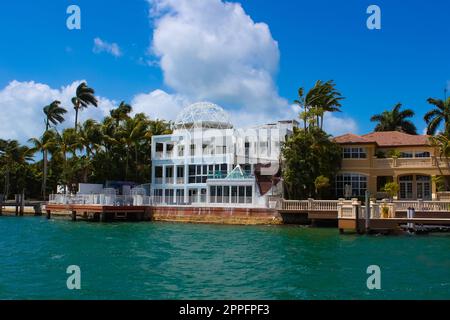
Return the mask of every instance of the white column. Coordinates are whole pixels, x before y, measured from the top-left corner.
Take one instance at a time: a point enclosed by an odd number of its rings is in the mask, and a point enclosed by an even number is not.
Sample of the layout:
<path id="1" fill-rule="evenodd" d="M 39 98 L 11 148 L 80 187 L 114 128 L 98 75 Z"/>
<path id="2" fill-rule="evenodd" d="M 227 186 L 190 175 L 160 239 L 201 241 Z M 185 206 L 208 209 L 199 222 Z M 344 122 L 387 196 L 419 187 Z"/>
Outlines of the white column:
<path id="1" fill-rule="evenodd" d="M 162 185 L 165 185 L 166 183 L 166 178 L 165 165 L 160 166 L 162 167 Z"/>
<path id="2" fill-rule="evenodd" d="M 187 164 L 185 164 L 184 169 L 184 197 L 186 204 L 189 200 L 188 187 L 188 173 L 189 165 Z"/>

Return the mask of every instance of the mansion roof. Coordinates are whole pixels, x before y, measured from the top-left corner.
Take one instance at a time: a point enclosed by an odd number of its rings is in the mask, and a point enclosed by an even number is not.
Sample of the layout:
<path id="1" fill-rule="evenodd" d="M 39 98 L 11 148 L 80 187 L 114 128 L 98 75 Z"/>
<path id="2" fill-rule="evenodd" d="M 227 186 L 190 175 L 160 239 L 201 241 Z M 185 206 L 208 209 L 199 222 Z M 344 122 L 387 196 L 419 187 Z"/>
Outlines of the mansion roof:
<path id="1" fill-rule="evenodd" d="M 429 145 L 429 136 L 425 135 L 412 135 L 401 132 L 395 131 L 389 131 L 387 132 L 375 132 L 365 135 L 347 134 L 340 136 L 334 138 L 334 141 L 340 144 L 375 144 L 380 147 L 389 147 L 412 146 L 425 146 Z"/>

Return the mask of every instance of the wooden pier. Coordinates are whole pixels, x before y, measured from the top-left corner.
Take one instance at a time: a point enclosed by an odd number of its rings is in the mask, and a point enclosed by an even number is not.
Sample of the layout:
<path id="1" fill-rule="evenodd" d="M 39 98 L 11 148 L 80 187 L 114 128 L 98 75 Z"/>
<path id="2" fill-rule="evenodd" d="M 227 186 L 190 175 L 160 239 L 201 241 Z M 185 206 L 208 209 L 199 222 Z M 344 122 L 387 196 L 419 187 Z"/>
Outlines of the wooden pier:
<path id="1" fill-rule="evenodd" d="M 121 206 L 74 204 L 47 204 L 45 208 L 48 220 L 52 217 L 52 214 L 61 214 L 70 215 L 73 222 L 80 218 L 86 220 L 99 221 L 103 222 L 120 220 L 129 221 L 151 221 L 151 207 L 147 206 Z"/>

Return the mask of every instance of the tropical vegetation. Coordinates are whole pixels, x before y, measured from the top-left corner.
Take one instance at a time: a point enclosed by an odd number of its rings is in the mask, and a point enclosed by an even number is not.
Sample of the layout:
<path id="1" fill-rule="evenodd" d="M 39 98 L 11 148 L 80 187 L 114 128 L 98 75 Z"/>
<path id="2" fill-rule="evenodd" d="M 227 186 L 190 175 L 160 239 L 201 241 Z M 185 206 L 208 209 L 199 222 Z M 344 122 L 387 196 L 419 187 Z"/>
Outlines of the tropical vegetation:
<path id="1" fill-rule="evenodd" d="M 370 120 L 373 122 L 377 122 L 375 129 L 376 132 L 392 131 L 396 131 L 403 132 L 408 134 L 417 135 L 417 128 L 410 119 L 415 115 L 414 111 L 410 109 L 401 110 L 402 104 L 398 103 L 391 110 L 387 110 L 380 114 L 372 116 Z"/>
<path id="2" fill-rule="evenodd" d="M 93 89 L 82 83 L 76 90 L 75 96 L 72 100 L 75 113 L 75 127 L 58 128 L 66 119 L 67 111 L 59 101 L 54 101 L 42 109 L 45 122 L 45 130 L 41 136 L 29 139 L 28 145 L 21 145 L 17 140 L 0 140 L 0 194 L 8 196 L 25 191 L 27 197 L 40 198 L 46 198 L 49 193 L 56 191 L 58 185 L 67 187 L 69 191 L 75 191 L 79 182 L 102 183 L 106 181 L 132 181 L 138 183 L 149 183 L 151 166 L 151 136 L 171 133 L 172 123 L 163 120 L 151 119 L 143 113 L 133 114 L 132 106 L 123 102 L 101 121 L 89 119 L 79 123 L 79 112 L 91 105 L 96 107 L 98 103 Z"/>

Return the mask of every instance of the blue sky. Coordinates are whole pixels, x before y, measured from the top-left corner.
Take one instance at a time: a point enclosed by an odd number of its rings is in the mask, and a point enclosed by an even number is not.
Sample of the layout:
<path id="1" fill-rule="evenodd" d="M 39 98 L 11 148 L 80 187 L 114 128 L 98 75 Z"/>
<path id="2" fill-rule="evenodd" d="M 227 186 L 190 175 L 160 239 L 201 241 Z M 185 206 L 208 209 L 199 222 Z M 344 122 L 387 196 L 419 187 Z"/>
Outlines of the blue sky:
<path id="1" fill-rule="evenodd" d="M 290 106 L 299 86 L 310 87 L 317 80 L 333 79 L 345 97 L 343 113 L 330 118 L 328 127 L 331 132 L 337 134 L 349 131 L 364 133 L 374 129 L 369 117 L 400 102 L 416 111 L 416 123 L 420 131 L 424 129 L 423 115 L 429 108 L 427 97 L 442 98 L 450 80 L 450 25 L 448 21 L 450 2 L 446 0 L 417 1 L 383 0 L 327 0 L 323 1 L 243 0 L 230 7 L 217 0 L 163 0 L 99 1 L 77 0 L 66 1 L 36 0 L 2 1 L 0 13 L 0 28 L 2 36 L 0 55 L 0 116 L 10 124 L 0 130 L 1 137 L 22 139 L 40 132 L 31 120 L 41 116 L 41 107 L 54 98 L 60 99 L 70 107 L 69 98 L 77 82 L 85 79 L 102 99 L 102 108 L 86 112 L 84 116 L 101 117 L 120 100 L 136 103 L 136 110 L 146 112 L 153 117 L 173 117 L 183 105 L 199 100 L 211 100 L 228 109 L 239 124 L 251 121 L 268 121 L 275 117 L 295 116 Z M 382 13 L 382 30 L 366 29 L 366 8 L 372 4 L 379 5 Z M 66 7 L 76 3 L 81 9 L 81 30 L 67 30 L 66 25 Z M 117 57 L 107 51 L 93 50 L 96 37 L 107 44 L 117 44 L 121 54 Z M 15 121 L 18 117 L 24 120 L 18 125 Z M 243 5 L 241 13 L 237 4 Z"/>

